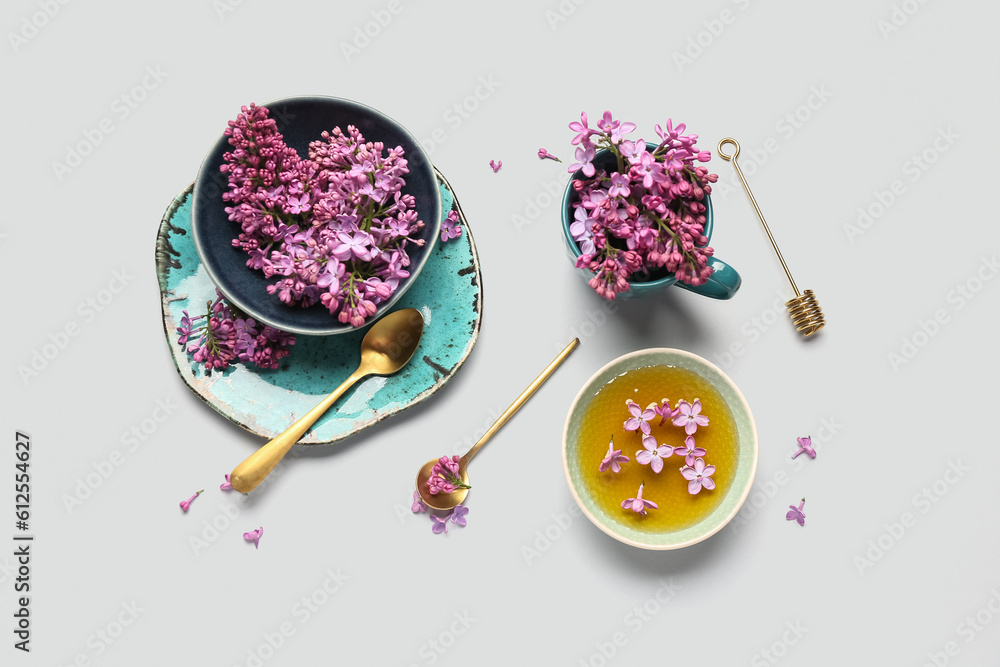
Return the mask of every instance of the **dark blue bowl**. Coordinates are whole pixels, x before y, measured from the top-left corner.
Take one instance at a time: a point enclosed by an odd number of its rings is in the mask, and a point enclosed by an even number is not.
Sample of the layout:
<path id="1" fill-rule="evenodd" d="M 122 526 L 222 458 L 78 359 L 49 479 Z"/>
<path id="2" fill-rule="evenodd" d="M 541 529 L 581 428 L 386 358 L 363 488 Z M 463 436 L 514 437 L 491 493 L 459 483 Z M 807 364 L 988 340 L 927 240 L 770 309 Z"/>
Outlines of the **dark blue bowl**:
<path id="1" fill-rule="evenodd" d="M 240 232 L 239 226 L 228 219 L 222 195 L 228 188 L 228 177 L 220 171 L 224 153 L 230 148 L 227 136 L 221 135 L 203 162 L 194 185 L 191 222 L 194 243 L 208 275 L 226 298 L 238 308 L 260 321 L 285 331 L 303 335 L 329 335 L 349 332 L 356 328 L 341 323 L 320 304 L 307 308 L 287 305 L 265 290 L 276 278 L 266 279 L 262 272 L 248 268 L 246 252 L 232 246 L 232 241 Z M 414 196 L 418 216 L 425 224 L 421 237 L 426 241 L 424 246 L 409 245 L 407 251 L 411 260 L 409 277 L 401 282 L 392 297 L 378 306 L 378 311 L 369 323 L 387 313 L 416 279 L 433 249 L 439 234 L 442 204 L 439 188 L 432 164 L 415 139 L 399 124 L 374 109 L 352 101 L 329 97 L 311 96 L 282 99 L 265 104 L 287 144 L 303 156 L 307 156 L 309 143 L 320 138 L 320 134 L 337 126 L 346 131 L 348 125 L 355 125 L 367 141 L 381 141 L 388 147 L 403 146 L 409 170 L 403 192 Z"/>

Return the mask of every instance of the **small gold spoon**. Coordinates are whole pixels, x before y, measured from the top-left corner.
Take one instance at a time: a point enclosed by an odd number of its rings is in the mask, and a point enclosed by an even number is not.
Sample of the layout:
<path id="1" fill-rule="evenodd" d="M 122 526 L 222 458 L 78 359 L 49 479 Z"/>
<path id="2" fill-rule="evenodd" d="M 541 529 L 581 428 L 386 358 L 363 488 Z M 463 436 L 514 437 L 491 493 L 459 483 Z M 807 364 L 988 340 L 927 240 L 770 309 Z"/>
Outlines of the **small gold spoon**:
<path id="1" fill-rule="evenodd" d="M 424 321 L 419 311 L 409 308 L 390 313 L 375 323 L 363 339 L 361 347 L 361 361 L 358 369 L 327 397 L 283 432 L 256 451 L 234 469 L 230 476 L 230 482 L 233 488 L 246 494 L 258 486 L 291 448 L 309 429 L 351 386 L 368 375 L 390 375 L 404 367 L 416 351 L 423 332 Z"/>
<path id="2" fill-rule="evenodd" d="M 486 443 L 538 389 L 579 344 L 579 339 L 575 338 L 543 371 L 506 410 L 480 439 L 459 461 L 459 476 L 465 486 L 469 486 L 469 479 L 467 469 L 470 462 L 475 455 Z M 416 483 L 418 492 L 423 500 L 431 509 L 444 511 L 451 509 L 464 502 L 470 488 L 457 488 L 451 493 L 430 494 L 427 482 L 438 459 L 427 462 L 418 472 Z"/>

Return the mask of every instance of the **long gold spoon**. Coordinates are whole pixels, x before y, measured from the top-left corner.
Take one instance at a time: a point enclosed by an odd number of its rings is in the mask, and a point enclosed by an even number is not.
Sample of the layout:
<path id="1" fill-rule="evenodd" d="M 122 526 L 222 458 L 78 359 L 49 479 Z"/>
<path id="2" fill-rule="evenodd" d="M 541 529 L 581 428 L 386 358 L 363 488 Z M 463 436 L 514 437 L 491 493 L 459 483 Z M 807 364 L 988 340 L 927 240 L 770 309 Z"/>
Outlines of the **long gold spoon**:
<path id="1" fill-rule="evenodd" d="M 282 433 L 267 443 L 236 467 L 230 475 L 230 482 L 233 488 L 247 494 L 258 486 L 291 448 L 309 429 L 350 387 L 363 378 L 370 375 L 390 375 L 404 367 L 416 351 L 423 332 L 424 322 L 419 311 L 409 308 L 390 313 L 375 323 L 363 339 L 361 347 L 361 361 L 359 367 L 331 394 Z"/>
<path id="2" fill-rule="evenodd" d="M 579 339 L 575 338 L 543 371 L 506 410 L 472 448 L 459 461 L 459 476 L 465 486 L 469 487 L 468 466 L 473 457 L 486 443 L 523 405 L 548 378 L 579 344 Z M 416 483 L 420 496 L 429 507 L 436 510 L 449 510 L 464 502 L 470 488 L 456 488 L 452 493 L 431 494 L 426 482 L 431 476 L 433 466 L 439 462 L 435 459 L 428 462 L 418 472 Z"/>

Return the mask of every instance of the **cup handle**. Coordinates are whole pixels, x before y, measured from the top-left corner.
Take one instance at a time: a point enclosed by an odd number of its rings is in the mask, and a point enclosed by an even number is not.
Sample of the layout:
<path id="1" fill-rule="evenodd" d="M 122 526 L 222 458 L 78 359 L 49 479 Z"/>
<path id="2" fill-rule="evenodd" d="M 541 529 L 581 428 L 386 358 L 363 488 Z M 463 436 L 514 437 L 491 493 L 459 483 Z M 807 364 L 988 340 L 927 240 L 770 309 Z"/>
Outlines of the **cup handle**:
<path id="1" fill-rule="evenodd" d="M 708 264 L 713 268 L 713 273 L 704 284 L 696 286 L 680 282 L 675 283 L 677 287 L 711 298 L 723 300 L 732 298 L 741 286 L 742 280 L 738 272 L 731 266 L 715 257 L 709 257 Z"/>

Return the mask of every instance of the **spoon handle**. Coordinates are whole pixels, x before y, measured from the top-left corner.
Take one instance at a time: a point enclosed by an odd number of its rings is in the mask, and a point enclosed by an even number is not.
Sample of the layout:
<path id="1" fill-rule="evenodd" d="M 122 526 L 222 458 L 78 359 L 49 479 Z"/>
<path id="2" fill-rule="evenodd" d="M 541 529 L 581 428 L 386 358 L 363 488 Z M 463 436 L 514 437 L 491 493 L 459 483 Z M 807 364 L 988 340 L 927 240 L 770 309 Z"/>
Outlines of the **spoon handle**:
<path id="1" fill-rule="evenodd" d="M 234 469 L 230 476 L 230 483 L 237 491 L 248 493 L 258 486 L 296 443 L 323 414 L 353 385 L 367 374 L 360 367 L 335 390 L 322 401 L 281 433 L 252 454 Z"/>
<path id="2" fill-rule="evenodd" d="M 472 448 L 461 459 L 464 468 L 479 450 L 523 405 L 565 360 L 569 355 L 579 344 L 579 338 L 574 338 L 542 372 L 506 410 Z"/>

